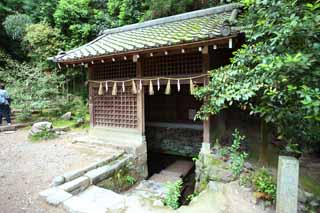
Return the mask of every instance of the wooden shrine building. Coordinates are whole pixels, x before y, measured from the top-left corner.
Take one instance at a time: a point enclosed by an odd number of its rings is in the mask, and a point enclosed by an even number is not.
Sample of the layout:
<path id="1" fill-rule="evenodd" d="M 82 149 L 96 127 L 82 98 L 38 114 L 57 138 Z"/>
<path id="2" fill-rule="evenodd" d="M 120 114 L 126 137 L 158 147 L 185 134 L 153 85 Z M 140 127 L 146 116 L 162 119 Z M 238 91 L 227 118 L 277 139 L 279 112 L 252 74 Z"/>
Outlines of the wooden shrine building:
<path id="1" fill-rule="evenodd" d="M 210 128 L 210 120 L 195 121 L 194 117 L 202 103 L 196 100 L 191 93 L 194 87 L 203 85 L 208 82 L 208 71 L 221 66 L 228 64 L 233 51 L 240 46 L 243 40 L 238 29 L 232 26 L 235 21 L 240 9 L 239 4 L 229 4 L 216 7 L 158 19 L 103 31 L 96 39 L 84 45 L 69 51 L 61 53 L 53 58 L 60 68 L 80 66 L 88 67 L 89 77 L 89 103 L 91 131 L 98 137 L 107 140 L 130 143 L 146 142 L 149 149 L 153 151 L 160 150 L 165 153 L 189 156 L 195 155 L 201 148 L 210 143 L 210 132 L 215 131 Z"/>

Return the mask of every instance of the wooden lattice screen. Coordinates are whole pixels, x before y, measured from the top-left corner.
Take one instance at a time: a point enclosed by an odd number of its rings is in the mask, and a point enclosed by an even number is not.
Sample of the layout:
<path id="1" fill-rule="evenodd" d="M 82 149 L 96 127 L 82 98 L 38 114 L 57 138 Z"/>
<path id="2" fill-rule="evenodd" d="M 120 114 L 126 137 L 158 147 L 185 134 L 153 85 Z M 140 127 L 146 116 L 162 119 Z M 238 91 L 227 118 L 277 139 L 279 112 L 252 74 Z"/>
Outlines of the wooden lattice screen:
<path id="1" fill-rule="evenodd" d="M 199 51 L 195 53 L 191 53 L 172 55 L 155 57 L 151 57 L 144 60 L 142 64 L 143 76 L 149 77 L 162 76 L 188 75 L 202 72 L 202 55 Z"/>
<path id="2" fill-rule="evenodd" d="M 126 61 L 119 61 L 106 63 L 102 64 L 98 64 L 94 66 L 94 71 L 92 74 L 92 80 L 100 80 L 115 79 L 119 79 L 134 78 L 136 75 L 136 62 L 135 64 L 132 60 L 128 60 Z"/>
<path id="3" fill-rule="evenodd" d="M 118 87 L 118 94 L 115 96 L 111 96 L 110 92 L 101 96 L 98 95 L 98 88 L 93 88 L 93 102 L 94 124 L 95 126 L 106 127 L 129 128 L 137 128 L 137 96 L 131 93 L 131 87 L 126 87 L 126 91 L 122 93 L 122 87 Z M 110 86 L 109 90 L 113 89 Z"/>

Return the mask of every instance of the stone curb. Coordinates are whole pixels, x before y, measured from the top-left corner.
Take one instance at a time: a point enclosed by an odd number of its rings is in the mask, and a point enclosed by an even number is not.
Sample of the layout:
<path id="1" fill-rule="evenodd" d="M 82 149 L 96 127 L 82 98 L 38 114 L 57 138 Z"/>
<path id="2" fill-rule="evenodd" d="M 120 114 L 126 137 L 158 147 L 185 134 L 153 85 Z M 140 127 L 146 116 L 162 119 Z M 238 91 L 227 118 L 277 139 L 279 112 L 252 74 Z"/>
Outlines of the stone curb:
<path id="1" fill-rule="evenodd" d="M 83 191 L 88 187 L 89 187 L 91 183 L 89 178 L 85 176 L 84 176 L 77 178 L 71 181 L 59 186 L 58 188 L 65 191 L 70 193 L 73 194 L 77 194 L 82 191 Z"/>
<path id="2" fill-rule="evenodd" d="M 121 167 L 131 159 L 129 158 L 131 157 L 127 156 L 125 157 L 117 162 L 116 162 L 113 164 L 100 167 L 96 169 L 90 171 L 85 174 L 86 177 L 90 178 L 91 182 L 91 184 L 95 184 L 105 179 L 110 176 L 120 167 Z"/>
<path id="3" fill-rule="evenodd" d="M 82 176 L 86 173 L 90 171 L 98 168 L 115 160 L 123 156 L 124 154 L 124 152 L 120 152 L 122 153 L 114 155 L 111 157 L 109 157 L 102 160 L 98 162 L 90 164 L 90 165 L 82 169 L 77 170 L 66 173 L 64 175 L 55 177 L 53 180 L 51 184 L 51 186 L 58 186 L 65 183 L 73 180 Z"/>

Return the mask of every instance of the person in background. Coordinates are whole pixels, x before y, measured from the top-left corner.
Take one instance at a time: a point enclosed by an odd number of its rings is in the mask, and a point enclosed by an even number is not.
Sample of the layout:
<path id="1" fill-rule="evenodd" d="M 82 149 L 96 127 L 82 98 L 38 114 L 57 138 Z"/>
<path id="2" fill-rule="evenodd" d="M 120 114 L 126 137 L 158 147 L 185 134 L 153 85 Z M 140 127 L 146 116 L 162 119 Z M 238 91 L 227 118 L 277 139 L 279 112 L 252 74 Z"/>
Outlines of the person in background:
<path id="1" fill-rule="evenodd" d="M 0 85 L 0 127 L 2 124 L 2 117 L 5 116 L 7 123 L 8 126 L 11 126 L 11 120 L 10 103 L 10 98 L 7 91 L 6 92 L 5 87 L 4 85 Z"/>

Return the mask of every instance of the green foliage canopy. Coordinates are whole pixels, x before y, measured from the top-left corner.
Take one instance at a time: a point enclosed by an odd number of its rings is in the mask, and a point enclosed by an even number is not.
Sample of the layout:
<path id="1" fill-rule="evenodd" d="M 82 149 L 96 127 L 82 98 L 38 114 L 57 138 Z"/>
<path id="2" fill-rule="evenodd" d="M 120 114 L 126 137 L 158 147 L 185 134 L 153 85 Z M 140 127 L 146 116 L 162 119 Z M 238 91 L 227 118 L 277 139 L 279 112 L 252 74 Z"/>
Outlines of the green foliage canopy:
<path id="1" fill-rule="evenodd" d="M 22 40 L 25 33 L 25 31 L 28 25 L 30 25 L 32 22 L 31 18 L 28 15 L 24 14 L 17 14 L 15 15 L 11 15 L 7 16 L 4 22 L 3 21 L 3 25 L 7 34 L 9 35 L 11 39 L 16 40 Z"/>
<path id="2" fill-rule="evenodd" d="M 24 63 L 19 62 L 10 58 L 4 51 L 0 49 L 0 79 L 5 80 L 6 86 L 13 101 L 13 107 L 19 109 L 30 111 L 35 109 L 40 110 L 52 105 L 55 104 L 57 99 L 60 92 L 59 88 L 63 82 L 63 76 L 58 76 L 56 72 L 49 73 L 45 73 L 40 69 L 29 65 Z"/>
<path id="3" fill-rule="evenodd" d="M 43 70 L 48 69 L 48 63 L 47 58 L 54 55 L 61 49 L 65 46 L 62 40 L 60 31 L 56 29 L 51 27 L 46 23 L 38 23 L 36 24 L 32 24 L 27 27 L 26 31 L 26 35 L 24 36 L 23 41 L 25 48 L 29 50 L 28 56 L 31 58 L 34 63 L 40 66 Z"/>
<path id="4" fill-rule="evenodd" d="M 211 114 L 216 114 L 223 109 L 235 104 L 253 114 L 258 115 L 264 120 L 276 126 L 278 134 L 287 141 L 293 141 L 298 143 L 319 141 L 320 135 L 320 65 L 319 61 L 320 55 L 319 29 L 320 17 L 320 5 L 319 1 L 312 3 L 304 3 L 303 1 L 275 0 L 265 1 L 245 0 L 245 13 L 241 22 L 242 26 L 248 26 L 244 30 L 248 43 L 235 52 L 232 64 L 210 72 L 211 78 L 209 85 L 196 91 L 196 97 L 201 99 L 208 98 L 207 102 L 202 107 L 197 117 L 204 118 Z"/>

